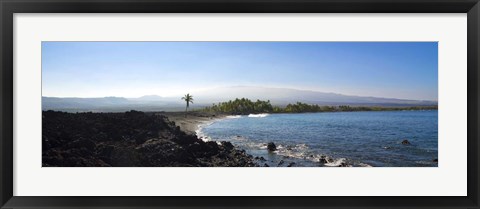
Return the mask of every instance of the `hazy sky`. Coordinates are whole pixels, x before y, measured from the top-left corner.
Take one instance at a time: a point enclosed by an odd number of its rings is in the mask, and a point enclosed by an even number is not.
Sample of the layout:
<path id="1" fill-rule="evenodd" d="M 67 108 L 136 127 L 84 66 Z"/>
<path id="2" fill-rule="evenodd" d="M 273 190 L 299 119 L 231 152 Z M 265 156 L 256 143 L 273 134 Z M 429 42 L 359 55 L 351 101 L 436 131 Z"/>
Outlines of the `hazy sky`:
<path id="1" fill-rule="evenodd" d="M 200 90 L 226 86 L 248 86 L 281 87 L 339 93 L 348 95 L 371 96 L 406 99 L 437 100 L 438 94 L 438 55 L 436 42 L 42 42 L 42 74 L 43 96 L 70 97 L 102 97 L 106 96 L 137 97 L 145 95 L 176 96 Z"/>

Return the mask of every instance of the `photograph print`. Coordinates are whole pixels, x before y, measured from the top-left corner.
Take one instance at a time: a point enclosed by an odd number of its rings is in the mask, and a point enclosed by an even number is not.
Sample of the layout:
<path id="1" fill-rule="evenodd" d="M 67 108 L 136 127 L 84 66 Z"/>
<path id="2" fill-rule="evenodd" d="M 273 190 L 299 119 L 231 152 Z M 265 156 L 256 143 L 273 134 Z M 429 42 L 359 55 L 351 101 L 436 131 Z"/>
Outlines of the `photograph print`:
<path id="1" fill-rule="evenodd" d="M 438 167 L 438 42 L 42 42 L 42 167 L 292 167 L 383 167 Z"/>

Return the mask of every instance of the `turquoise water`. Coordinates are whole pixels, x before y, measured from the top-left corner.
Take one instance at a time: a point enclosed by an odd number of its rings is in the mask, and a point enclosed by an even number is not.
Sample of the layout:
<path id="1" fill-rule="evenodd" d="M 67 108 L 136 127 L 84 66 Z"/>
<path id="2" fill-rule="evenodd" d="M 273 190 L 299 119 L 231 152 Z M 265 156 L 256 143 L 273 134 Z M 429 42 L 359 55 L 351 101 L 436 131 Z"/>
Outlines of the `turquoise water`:
<path id="1" fill-rule="evenodd" d="M 261 165 L 276 166 L 334 166 L 343 165 L 352 166 L 397 167 L 424 167 L 439 166 L 433 160 L 438 158 L 438 113 L 435 109 L 428 111 L 394 111 L 372 112 L 340 112 L 318 113 L 257 115 L 230 117 L 205 126 L 197 133 L 202 137 L 217 141 L 229 141 L 238 147 L 257 158 L 257 162 Z M 270 141 L 276 144 L 278 150 L 274 152 L 268 152 L 267 145 Z M 404 145 L 400 142 L 407 139 L 411 145 Z"/>

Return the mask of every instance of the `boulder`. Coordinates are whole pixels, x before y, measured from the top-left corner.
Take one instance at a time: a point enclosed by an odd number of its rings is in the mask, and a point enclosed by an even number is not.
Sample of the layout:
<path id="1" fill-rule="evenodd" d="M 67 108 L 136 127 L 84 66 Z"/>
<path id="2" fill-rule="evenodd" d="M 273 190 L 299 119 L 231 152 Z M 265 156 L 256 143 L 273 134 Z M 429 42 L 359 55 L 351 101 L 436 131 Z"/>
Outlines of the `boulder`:
<path id="1" fill-rule="evenodd" d="M 327 156 L 323 155 L 321 156 L 320 157 L 319 162 L 324 164 L 328 163 Z"/>
<path id="2" fill-rule="evenodd" d="M 267 150 L 271 152 L 272 152 L 277 150 L 276 145 L 272 142 L 271 142 L 267 144 Z"/>

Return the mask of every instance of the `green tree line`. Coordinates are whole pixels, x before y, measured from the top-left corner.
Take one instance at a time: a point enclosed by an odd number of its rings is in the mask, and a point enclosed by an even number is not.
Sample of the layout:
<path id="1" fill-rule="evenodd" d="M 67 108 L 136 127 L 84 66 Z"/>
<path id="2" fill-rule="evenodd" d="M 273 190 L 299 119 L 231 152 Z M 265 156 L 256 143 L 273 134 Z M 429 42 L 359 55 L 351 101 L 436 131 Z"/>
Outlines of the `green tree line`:
<path id="1" fill-rule="evenodd" d="M 208 112 L 241 115 L 265 113 L 296 113 L 319 112 L 338 112 L 361 111 L 384 111 L 407 110 L 426 110 L 437 109 L 437 106 L 420 106 L 398 107 L 363 106 L 350 106 L 346 105 L 334 106 L 320 106 L 316 104 L 310 104 L 299 102 L 293 104 L 289 104 L 283 107 L 272 105 L 269 100 L 265 101 L 260 100 L 254 101 L 244 98 L 239 99 L 237 98 L 234 100 L 230 100 L 226 102 L 221 102 L 208 107 L 203 108 L 201 111 Z"/>
<path id="2" fill-rule="evenodd" d="M 258 100 L 255 102 L 245 98 L 240 99 L 236 98 L 235 100 L 231 100 L 227 102 L 221 102 L 217 104 L 213 104 L 212 106 L 204 108 L 203 111 L 212 112 L 224 113 L 231 114 L 247 114 L 266 113 L 270 113 L 274 111 L 274 109 L 269 100 L 265 101 Z"/>

